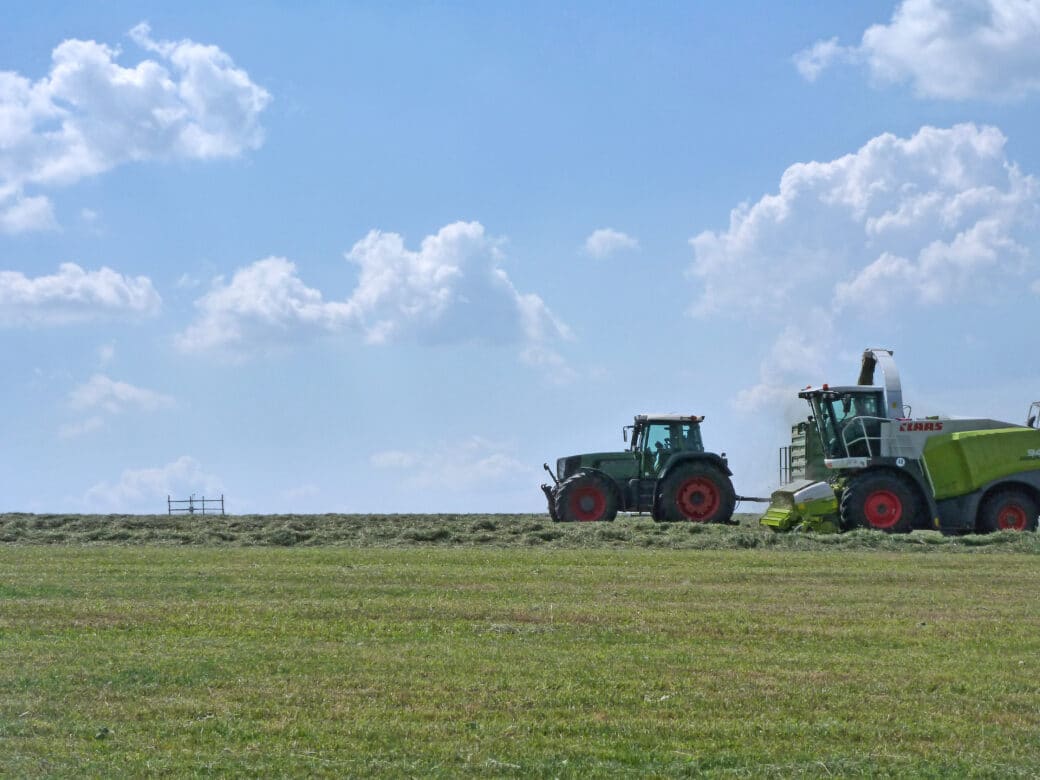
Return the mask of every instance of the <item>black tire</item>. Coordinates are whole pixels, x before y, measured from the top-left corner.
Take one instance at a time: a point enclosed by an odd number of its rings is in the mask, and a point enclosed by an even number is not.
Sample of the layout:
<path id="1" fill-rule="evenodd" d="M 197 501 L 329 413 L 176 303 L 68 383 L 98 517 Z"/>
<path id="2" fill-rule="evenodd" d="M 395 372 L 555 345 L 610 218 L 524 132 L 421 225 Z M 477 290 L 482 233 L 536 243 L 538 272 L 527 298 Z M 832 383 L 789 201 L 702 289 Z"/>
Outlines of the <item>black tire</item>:
<path id="1" fill-rule="evenodd" d="M 560 522 L 612 522 L 617 514 L 617 499 L 613 489 L 603 478 L 592 474 L 579 473 L 563 481 L 556 490 L 555 503 L 555 513 Z"/>
<path id="2" fill-rule="evenodd" d="M 976 530 L 980 533 L 989 533 L 1002 530 L 1023 531 L 1036 531 L 1040 509 L 1036 501 L 1028 492 L 1017 488 L 1005 488 L 993 492 L 982 501 L 976 521 Z"/>
<path id="3" fill-rule="evenodd" d="M 848 483 L 842 493 L 840 508 L 842 527 L 846 529 L 861 527 L 870 528 L 888 533 L 907 533 L 918 523 L 922 512 L 921 501 L 916 489 L 903 478 L 895 474 L 867 472 L 853 477 Z"/>
<path id="4" fill-rule="evenodd" d="M 664 479 L 658 499 L 658 519 L 668 522 L 726 523 L 731 520 L 736 502 L 735 491 L 729 477 L 712 465 L 705 463 L 688 463 L 677 467 Z"/>
<path id="5" fill-rule="evenodd" d="M 556 491 L 554 491 L 553 495 L 548 501 L 548 513 L 550 517 L 553 522 L 560 522 L 559 517 L 556 511 L 555 504 L 556 495 Z"/>

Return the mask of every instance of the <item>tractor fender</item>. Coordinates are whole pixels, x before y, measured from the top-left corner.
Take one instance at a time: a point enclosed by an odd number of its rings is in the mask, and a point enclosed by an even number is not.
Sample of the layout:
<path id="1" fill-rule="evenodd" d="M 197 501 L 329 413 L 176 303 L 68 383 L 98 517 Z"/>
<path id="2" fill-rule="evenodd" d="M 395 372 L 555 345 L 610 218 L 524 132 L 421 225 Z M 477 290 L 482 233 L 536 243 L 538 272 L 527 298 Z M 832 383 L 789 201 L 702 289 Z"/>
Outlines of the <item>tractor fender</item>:
<path id="1" fill-rule="evenodd" d="M 663 481 L 676 468 L 681 465 L 693 462 L 701 462 L 706 463 L 715 468 L 728 477 L 732 477 L 732 471 L 729 469 L 727 461 L 719 455 L 714 453 L 678 453 L 670 458 L 662 472 L 658 477 L 659 481 Z"/>
<path id="2" fill-rule="evenodd" d="M 623 503 L 623 498 L 618 485 L 615 479 L 602 470 L 592 467 L 582 467 L 575 472 L 575 474 L 587 474 L 595 476 L 601 479 L 609 488 L 621 506 Z"/>

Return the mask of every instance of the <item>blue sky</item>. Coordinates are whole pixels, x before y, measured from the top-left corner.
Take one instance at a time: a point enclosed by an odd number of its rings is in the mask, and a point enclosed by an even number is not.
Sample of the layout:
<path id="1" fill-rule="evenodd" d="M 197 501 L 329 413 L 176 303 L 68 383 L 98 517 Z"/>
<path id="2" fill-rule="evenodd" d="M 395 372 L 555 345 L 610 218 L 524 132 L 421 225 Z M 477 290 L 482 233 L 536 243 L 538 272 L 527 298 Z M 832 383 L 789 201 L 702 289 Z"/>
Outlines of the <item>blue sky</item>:
<path id="1" fill-rule="evenodd" d="M 788 427 L 802 412 L 793 391 L 807 383 L 853 381 L 864 346 L 893 347 L 914 412 L 1020 418 L 1040 391 L 1034 336 L 1038 298 L 1040 3 L 1024 0 L 892 0 L 856 3 L 248 3 L 39 3 L 8 10 L 0 35 L 0 352 L 4 357 L 0 511 L 160 512 L 168 495 L 225 494 L 231 512 L 540 512 L 541 463 L 565 454 L 621 447 L 620 427 L 640 412 L 704 413 L 706 446 L 729 454 L 739 493 L 771 490 Z"/>

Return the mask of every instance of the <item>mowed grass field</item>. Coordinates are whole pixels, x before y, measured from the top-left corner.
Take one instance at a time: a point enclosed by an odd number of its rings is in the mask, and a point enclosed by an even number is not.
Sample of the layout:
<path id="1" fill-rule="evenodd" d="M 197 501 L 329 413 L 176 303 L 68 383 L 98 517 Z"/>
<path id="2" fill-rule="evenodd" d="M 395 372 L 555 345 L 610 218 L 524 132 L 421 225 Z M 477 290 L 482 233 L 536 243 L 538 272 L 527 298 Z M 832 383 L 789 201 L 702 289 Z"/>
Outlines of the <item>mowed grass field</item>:
<path id="1" fill-rule="evenodd" d="M 947 540 L 920 533 L 894 541 L 877 534 L 848 534 L 842 543 L 795 536 L 769 543 L 751 526 L 702 530 L 665 526 L 658 538 L 636 518 L 607 527 L 568 526 L 553 540 L 527 541 L 533 534 L 561 530 L 532 516 L 443 519 L 450 536 L 401 535 L 402 519 L 383 519 L 383 543 L 298 544 L 149 538 L 77 541 L 52 517 L 41 530 L 35 516 L 3 516 L 0 534 L 21 522 L 23 537 L 0 544 L 0 776 L 226 775 L 271 776 L 760 776 L 903 775 L 1015 777 L 1040 775 L 1040 560 L 1034 535 Z M 96 521 L 66 517 L 64 526 Z"/>

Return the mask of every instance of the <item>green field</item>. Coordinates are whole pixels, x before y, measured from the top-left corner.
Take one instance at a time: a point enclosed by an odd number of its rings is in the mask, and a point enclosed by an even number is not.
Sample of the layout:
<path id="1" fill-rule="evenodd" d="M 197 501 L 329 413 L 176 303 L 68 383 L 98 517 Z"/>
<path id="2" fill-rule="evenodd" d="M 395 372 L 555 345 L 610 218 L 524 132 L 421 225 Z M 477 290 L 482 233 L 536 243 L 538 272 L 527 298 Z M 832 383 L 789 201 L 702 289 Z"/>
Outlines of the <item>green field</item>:
<path id="1" fill-rule="evenodd" d="M 225 775 L 543 776 L 692 775 L 746 776 L 921 775 L 1040 776 L 1040 607 L 1040 568 L 1035 534 L 951 539 L 918 533 L 896 540 L 867 532 L 823 539 L 761 535 L 753 526 L 696 530 L 627 518 L 609 526 L 554 526 L 535 517 L 375 518 L 313 518 L 187 520 L 150 535 L 144 518 L 102 519 L 0 515 L 0 776 Z M 238 523 L 242 537 L 202 540 L 193 534 Z"/>

